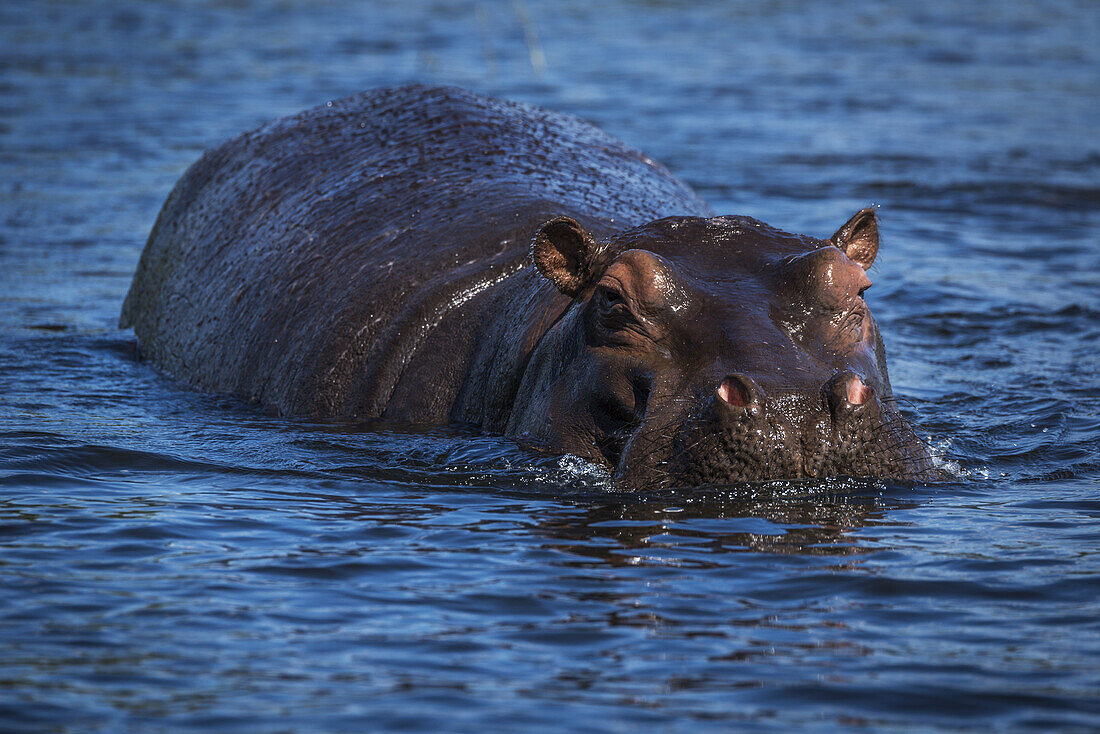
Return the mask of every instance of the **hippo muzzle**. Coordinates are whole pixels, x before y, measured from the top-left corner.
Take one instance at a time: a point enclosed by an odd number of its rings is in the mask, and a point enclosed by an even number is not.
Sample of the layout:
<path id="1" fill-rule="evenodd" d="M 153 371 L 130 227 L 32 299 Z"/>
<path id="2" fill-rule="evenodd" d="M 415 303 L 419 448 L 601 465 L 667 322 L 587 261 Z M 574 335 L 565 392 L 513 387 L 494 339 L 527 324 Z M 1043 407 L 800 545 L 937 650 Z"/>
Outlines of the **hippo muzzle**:
<path id="1" fill-rule="evenodd" d="M 793 391 L 767 396 L 748 375 L 729 375 L 700 407 L 697 414 L 686 418 L 670 446 L 669 459 L 648 466 L 650 475 L 660 475 L 658 484 L 681 486 L 725 484 L 732 482 L 848 476 L 905 479 L 931 478 L 934 469 L 926 451 L 903 417 L 883 402 L 853 371 L 845 370 L 826 382 L 817 394 Z M 637 475 L 632 457 L 626 457 L 619 474 L 622 481 L 635 484 L 648 482 Z"/>

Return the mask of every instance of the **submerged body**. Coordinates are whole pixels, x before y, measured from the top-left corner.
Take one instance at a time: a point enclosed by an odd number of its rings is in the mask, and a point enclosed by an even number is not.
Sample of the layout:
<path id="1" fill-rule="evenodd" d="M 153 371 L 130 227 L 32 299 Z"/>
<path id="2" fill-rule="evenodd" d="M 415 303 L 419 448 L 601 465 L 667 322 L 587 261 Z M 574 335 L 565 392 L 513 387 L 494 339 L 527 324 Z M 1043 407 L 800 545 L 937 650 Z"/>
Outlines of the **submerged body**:
<path id="1" fill-rule="evenodd" d="M 649 158 L 577 119 L 449 88 L 406 87 L 357 95 L 271 124 L 210 151 L 185 174 L 166 202 L 143 254 L 122 314 L 122 325 L 133 325 L 145 357 L 200 389 L 231 393 L 289 414 L 327 418 L 390 418 L 416 423 L 467 422 L 606 464 L 625 487 L 688 485 L 759 479 L 847 475 L 921 479 L 934 473 L 927 453 L 893 405 L 881 340 L 862 296 L 879 241 L 874 213 L 861 211 L 826 241 L 785 233 L 745 217 L 717 217 L 690 189 Z"/>

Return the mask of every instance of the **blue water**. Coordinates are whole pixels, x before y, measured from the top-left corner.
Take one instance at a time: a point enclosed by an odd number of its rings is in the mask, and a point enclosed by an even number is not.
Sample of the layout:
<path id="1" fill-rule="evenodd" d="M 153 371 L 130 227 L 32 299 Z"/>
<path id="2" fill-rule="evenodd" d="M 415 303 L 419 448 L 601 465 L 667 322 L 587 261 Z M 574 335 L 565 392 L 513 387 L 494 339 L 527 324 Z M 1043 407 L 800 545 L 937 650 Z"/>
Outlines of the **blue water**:
<path id="1" fill-rule="evenodd" d="M 1096 730 L 1100 728 L 1100 15 L 1094 2 L 995 3 L 501 2 L 27 2 L 0 4 L 0 730 L 13 732 L 708 731 Z M 203 149 L 266 120 L 367 88 L 409 82 L 449 83 L 582 116 L 667 164 L 722 213 L 748 214 L 787 230 L 826 236 L 861 206 L 878 203 L 884 242 L 868 296 L 886 339 L 895 392 L 954 480 L 934 487 L 845 481 L 767 485 L 639 497 L 612 494 L 601 472 L 574 459 L 535 456 L 506 440 L 455 428 L 320 425 L 280 419 L 226 397 L 197 394 L 136 360 L 134 338 L 115 323 L 145 238 L 172 184 Z"/>

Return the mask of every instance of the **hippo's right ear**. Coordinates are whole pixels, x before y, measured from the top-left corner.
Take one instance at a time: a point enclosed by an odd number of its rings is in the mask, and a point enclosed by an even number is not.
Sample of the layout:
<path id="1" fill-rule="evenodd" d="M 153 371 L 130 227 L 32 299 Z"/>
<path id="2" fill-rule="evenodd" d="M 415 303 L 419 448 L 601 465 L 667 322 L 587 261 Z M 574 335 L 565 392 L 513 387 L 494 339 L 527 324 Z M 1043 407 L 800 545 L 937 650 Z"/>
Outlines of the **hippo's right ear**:
<path id="1" fill-rule="evenodd" d="M 573 218 L 562 216 L 548 221 L 541 226 L 532 242 L 532 258 L 537 268 L 563 294 L 575 298 L 597 274 L 602 250 L 594 238 Z"/>
<path id="2" fill-rule="evenodd" d="M 879 233 L 874 208 L 866 208 L 858 212 L 841 227 L 830 239 L 833 244 L 844 252 L 852 260 L 860 265 L 865 270 L 869 269 L 875 259 L 879 246 Z"/>

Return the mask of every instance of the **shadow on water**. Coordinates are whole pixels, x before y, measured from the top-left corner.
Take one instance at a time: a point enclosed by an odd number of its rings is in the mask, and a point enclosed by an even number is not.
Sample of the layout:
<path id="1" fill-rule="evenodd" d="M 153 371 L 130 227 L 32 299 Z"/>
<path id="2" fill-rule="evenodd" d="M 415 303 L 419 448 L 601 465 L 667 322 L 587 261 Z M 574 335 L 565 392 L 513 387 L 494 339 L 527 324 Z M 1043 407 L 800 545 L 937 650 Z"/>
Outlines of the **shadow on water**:
<path id="1" fill-rule="evenodd" d="M 588 559 L 615 566 L 635 565 L 641 562 L 661 563 L 662 556 L 679 566 L 689 550 L 697 557 L 684 565 L 716 565 L 721 554 L 743 552 L 818 555 L 852 555 L 867 551 L 854 534 L 860 530 L 894 523 L 892 511 L 912 509 L 919 505 L 919 493 L 910 488 L 841 481 L 805 484 L 798 486 L 782 483 L 744 487 L 709 488 L 638 495 L 613 494 L 605 497 L 571 498 L 574 510 L 565 518 L 548 518 L 536 531 L 560 542 L 559 547 Z"/>

